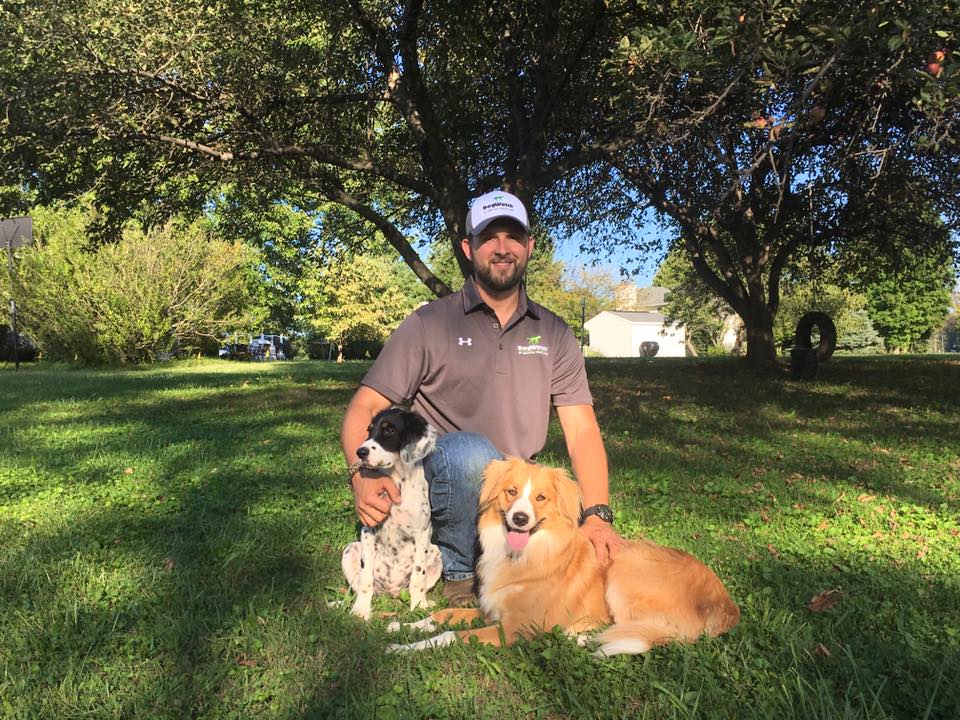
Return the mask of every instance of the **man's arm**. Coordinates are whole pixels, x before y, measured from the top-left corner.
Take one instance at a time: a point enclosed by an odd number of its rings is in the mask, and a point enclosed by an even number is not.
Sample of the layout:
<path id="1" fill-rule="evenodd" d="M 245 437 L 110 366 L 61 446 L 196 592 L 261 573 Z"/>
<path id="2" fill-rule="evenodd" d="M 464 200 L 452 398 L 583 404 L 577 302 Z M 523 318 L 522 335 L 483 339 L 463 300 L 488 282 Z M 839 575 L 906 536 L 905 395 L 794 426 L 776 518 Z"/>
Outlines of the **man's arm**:
<path id="1" fill-rule="evenodd" d="M 607 459 L 596 417 L 592 406 L 584 404 L 556 407 L 565 439 L 574 474 L 579 484 L 584 506 L 589 507 L 596 504 L 609 504 Z M 582 529 L 594 546 L 600 563 L 606 563 L 610 557 L 624 542 L 608 523 L 595 516 L 589 516 L 585 521 Z"/>
<path id="2" fill-rule="evenodd" d="M 341 427 L 341 442 L 347 465 L 352 465 L 358 458 L 356 450 L 367 439 L 367 430 L 374 416 L 391 405 L 390 400 L 369 387 L 361 385 L 354 395 L 346 410 Z M 375 526 L 381 523 L 389 514 L 391 506 L 400 500 L 399 492 L 395 484 L 387 477 L 362 469 L 352 477 L 351 483 L 354 491 L 356 512 L 365 526 Z"/>

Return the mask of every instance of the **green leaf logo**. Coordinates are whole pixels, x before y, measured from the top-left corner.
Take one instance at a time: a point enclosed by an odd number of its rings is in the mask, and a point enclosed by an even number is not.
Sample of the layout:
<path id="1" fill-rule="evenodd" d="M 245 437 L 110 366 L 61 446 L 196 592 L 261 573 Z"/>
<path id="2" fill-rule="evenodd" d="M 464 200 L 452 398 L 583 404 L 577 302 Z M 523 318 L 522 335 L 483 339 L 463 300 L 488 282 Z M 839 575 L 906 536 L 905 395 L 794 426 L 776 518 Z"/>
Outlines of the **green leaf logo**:
<path id="1" fill-rule="evenodd" d="M 528 339 L 528 344 L 531 345 L 535 345 L 540 343 L 541 341 L 542 336 L 538 335 L 534 336 L 530 336 Z"/>

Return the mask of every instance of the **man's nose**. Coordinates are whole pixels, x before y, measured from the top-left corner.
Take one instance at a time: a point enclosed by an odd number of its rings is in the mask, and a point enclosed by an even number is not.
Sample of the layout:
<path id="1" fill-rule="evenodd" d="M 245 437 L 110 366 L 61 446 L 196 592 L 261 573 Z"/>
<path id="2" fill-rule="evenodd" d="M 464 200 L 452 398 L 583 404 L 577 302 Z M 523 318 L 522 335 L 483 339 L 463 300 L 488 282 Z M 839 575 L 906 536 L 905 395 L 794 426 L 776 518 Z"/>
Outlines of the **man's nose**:
<path id="1" fill-rule="evenodd" d="M 494 249 L 496 253 L 501 255 L 509 253 L 511 242 L 509 236 L 503 235 L 498 235 L 494 237 Z"/>

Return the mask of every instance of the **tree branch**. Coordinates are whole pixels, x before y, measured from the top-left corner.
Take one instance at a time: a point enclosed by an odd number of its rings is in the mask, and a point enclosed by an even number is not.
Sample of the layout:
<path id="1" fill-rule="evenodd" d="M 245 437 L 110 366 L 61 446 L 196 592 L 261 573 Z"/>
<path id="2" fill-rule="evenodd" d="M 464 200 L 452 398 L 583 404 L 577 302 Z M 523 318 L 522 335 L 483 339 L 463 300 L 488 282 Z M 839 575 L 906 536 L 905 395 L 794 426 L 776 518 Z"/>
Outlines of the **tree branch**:
<path id="1" fill-rule="evenodd" d="M 401 232 L 385 217 L 347 192 L 340 182 L 333 177 L 320 178 L 322 192 L 330 199 L 346 207 L 374 225 L 397 251 L 406 264 L 411 268 L 421 282 L 429 288 L 438 298 L 452 293 L 451 289 L 431 272 Z"/>

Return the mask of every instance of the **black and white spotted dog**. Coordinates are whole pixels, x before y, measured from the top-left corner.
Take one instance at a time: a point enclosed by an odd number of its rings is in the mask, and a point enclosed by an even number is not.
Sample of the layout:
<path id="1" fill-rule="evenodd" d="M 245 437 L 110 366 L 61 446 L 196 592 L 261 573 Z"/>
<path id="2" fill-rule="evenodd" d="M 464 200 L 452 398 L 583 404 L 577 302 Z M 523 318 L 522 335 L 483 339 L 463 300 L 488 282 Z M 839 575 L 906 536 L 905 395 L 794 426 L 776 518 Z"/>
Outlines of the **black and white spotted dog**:
<path id="1" fill-rule="evenodd" d="M 377 414 L 368 429 L 368 438 L 356 451 L 365 466 L 389 475 L 400 491 L 401 502 L 392 506 L 388 517 L 376 528 L 362 527 L 360 541 L 347 545 L 342 556 L 342 567 L 345 577 L 357 596 L 350 612 L 366 619 L 370 616 L 373 592 L 398 595 L 401 589 L 409 587 L 411 609 L 431 607 L 432 603 L 426 599 L 426 593 L 439 579 L 442 568 L 440 550 L 431 541 L 430 505 L 428 487 L 423 468 L 423 460 L 435 447 L 437 434 L 435 429 L 416 413 L 401 407 L 391 407 Z"/>

